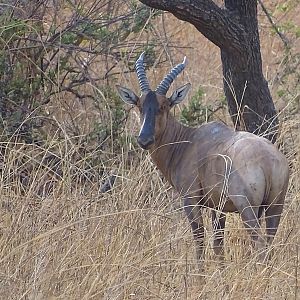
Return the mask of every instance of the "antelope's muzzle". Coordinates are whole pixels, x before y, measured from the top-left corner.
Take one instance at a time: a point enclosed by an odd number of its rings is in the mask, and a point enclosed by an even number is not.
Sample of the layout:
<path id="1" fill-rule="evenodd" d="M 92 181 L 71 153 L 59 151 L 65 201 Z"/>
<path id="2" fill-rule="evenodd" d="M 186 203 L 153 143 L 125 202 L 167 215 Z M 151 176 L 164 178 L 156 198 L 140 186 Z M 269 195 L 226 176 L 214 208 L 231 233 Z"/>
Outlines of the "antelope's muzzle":
<path id="1" fill-rule="evenodd" d="M 139 145 L 145 150 L 149 149 L 151 145 L 155 142 L 155 127 L 156 117 L 158 110 L 158 103 L 155 92 L 149 91 L 151 92 L 148 92 L 145 98 L 143 105 L 143 121 L 139 135 L 137 140 Z"/>
<path id="2" fill-rule="evenodd" d="M 140 146 L 145 150 L 149 149 L 149 147 L 153 144 L 155 140 L 154 138 L 155 122 L 155 115 L 151 113 L 144 115 L 144 121 L 142 125 L 141 130 L 138 137 L 137 141 Z"/>
<path id="3" fill-rule="evenodd" d="M 152 136 L 144 136 L 140 135 L 137 140 L 137 141 L 141 148 L 143 148 L 145 150 L 149 149 L 149 148 L 154 142 L 154 137 Z"/>

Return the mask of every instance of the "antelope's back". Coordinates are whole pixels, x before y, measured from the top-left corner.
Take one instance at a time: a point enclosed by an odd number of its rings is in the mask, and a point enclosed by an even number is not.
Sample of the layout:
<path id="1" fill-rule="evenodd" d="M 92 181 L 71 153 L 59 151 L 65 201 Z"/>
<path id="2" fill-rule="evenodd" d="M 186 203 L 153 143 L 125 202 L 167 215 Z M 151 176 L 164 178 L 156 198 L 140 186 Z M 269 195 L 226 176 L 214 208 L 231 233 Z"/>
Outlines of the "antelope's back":
<path id="1" fill-rule="evenodd" d="M 211 122 L 200 127 L 198 137 L 200 142 L 198 146 L 199 170 L 198 174 L 203 192 L 209 196 L 206 205 L 212 207 L 216 207 L 225 191 L 230 194 L 245 194 L 253 204 L 260 206 L 268 190 L 273 186 L 278 190 L 282 190 L 287 183 L 288 179 L 288 163 L 286 158 L 271 142 L 266 139 L 247 132 L 239 131 L 235 131 L 222 123 L 218 122 Z M 235 211 L 229 200 L 226 205 L 225 211 Z"/>

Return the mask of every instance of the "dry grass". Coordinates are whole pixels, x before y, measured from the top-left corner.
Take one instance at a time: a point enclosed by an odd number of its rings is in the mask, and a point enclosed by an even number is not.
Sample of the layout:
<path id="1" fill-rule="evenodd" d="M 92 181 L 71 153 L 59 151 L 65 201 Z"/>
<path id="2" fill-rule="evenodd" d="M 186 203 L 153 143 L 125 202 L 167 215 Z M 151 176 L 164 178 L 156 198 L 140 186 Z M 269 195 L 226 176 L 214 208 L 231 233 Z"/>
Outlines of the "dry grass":
<path id="1" fill-rule="evenodd" d="M 2 176 L 0 220 L 0 263 L 1 299 L 298 299 L 300 293 L 298 279 L 300 231 L 299 222 L 300 215 L 299 154 L 290 158 L 294 165 L 284 213 L 280 228 L 274 244 L 275 254 L 267 266 L 256 265 L 256 253 L 250 252 L 249 240 L 237 215 L 230 215 L 228 219 L 225 248 L 225 268 L 221 269 L 211 249 L 212 233 L 209 217 L 211 212 L 206 211 L 206 256 L 204 273 L 199 273 L 195 259 L 194 244 L 188 223 L 181 208 L 181 201 L 163 181 L 147 156 L 143 156 L 137 151 L 138 162 L 128 166 L 125 154 L 117 157 L 114 168 L 118 168 L 118 176 L 115 187 L 108 193 L 100 194 L 98 185 L 92 186 L 84 192 L 75 184 L 65 179 L 51 195 L 38 199 L 33 186 L 23 195 L 19 192 L 18 183 L 7 185 L 3 184 L 10 175 L 8 166 Z M 64 173 L 68 173 L 67 157 Z M 39 183 L 39 176 L 31 185 Z"/>

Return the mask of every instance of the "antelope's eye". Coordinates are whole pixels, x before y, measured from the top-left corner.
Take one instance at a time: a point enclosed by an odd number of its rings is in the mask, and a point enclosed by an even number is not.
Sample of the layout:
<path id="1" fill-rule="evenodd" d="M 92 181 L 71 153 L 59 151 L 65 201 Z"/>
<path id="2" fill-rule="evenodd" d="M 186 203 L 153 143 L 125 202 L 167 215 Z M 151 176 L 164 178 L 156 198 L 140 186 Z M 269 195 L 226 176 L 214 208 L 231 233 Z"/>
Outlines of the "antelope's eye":
<path id="1" fill-rule="evenodd" d="M 162 104 L 164 105 L 162 105 L 159 107 L 159 111 L 162 112 L 166 109 L 166 105 Z"/>
<path id="2" fill-rule="evenodd" d="M 164 106 L 160 106 L 158 110 L 158 113 L 163 113 L 165 108 Z"/>

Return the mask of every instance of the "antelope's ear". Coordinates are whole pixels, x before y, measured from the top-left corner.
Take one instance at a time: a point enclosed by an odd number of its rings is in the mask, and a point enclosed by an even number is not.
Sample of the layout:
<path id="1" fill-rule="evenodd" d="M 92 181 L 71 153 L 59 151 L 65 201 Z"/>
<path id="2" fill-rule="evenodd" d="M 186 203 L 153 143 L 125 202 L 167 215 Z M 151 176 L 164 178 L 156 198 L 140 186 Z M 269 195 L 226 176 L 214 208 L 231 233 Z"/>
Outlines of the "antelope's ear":
<path id="1" fill-rule="evenodd" d="M 187 94 L 192 84 L 188 83 L 174 91 L 170 99 L 170 107 L 172 107 L 177 104 L 178 104 L 182 101 L 183 101 Z"/>
<path id="2" fill-rule="evenodd" d="M 127 88 L 117 85 L 116 86 L 117 90 L 120 96 L 123 101 L 129 104 L 136 105 L 139 98 L 138 98 L 134 92 Z"/>

